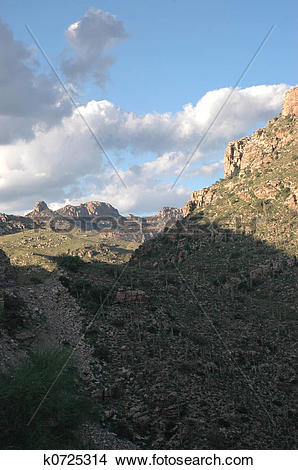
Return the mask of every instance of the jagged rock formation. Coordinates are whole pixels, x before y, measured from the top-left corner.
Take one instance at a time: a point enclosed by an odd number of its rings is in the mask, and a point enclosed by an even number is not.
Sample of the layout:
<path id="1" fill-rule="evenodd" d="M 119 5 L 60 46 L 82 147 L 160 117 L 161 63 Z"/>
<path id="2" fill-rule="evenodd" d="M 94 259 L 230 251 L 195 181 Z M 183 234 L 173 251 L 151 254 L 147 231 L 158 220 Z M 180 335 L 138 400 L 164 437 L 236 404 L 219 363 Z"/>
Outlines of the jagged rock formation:
<path id="1" fill-rule="evenodd" d="M 146 217 L 142 217 L 132 214 L 128 214 L 124 217 L 120 215 L 119 211 L 109 203 L 94 201 L 83 203 L 78 206 L 67 205 L 55 211 L 50 210 L 44 201 L 38 201 L 34 207 L 33 211 L 28 213 L 26 217 L 34 219 L 36 221 L 44 219 L 44 222 L 54 218 L 61 228 L 63 224 L 63 217 L 72 218 L 82 229 L 82 221 L 84 226 L 84 230 L 94 230 L 94 221 L 96 229 L 100 229 L 103 221 L 99 227 L 95 219 L 98 217 L 111 217 L 117 219 L 111 225 L 107 219 L 104 236 L 108 238 L 115 236 L 122 239 L 142 242 L 146 239 L 150 239 L 158 233 L 162 231 L 167 223 L 183 218 L 183 209 L 171 207 L 164 207 L 153 216 Z M 84 218 L 90 221 L 84 222 Z"/>
<path id="2" fill-rule="evenodd" d="M 185 217 L 196 208 L 200 208 L 207 204 L 210 204 L 211 202 L 215 202 L 216 198 L 217 198 L 217 194 L 216 190 L 211 187 L 207 187 L 209 188 L 204 188 L 201 190 L 195 191 L 192 193 L 191 200 L 187 202 L 183 210 L 183 213 Z"/>
<path id="3" fill-rule="evenodd" d="M 282 115 L 287 116 L 285 115 L 293 114 L 298 115 L 298 86 L 287 91 L 285 95 L 284 101 L 282 107 Z"/>
<path id="4" fill-rule="evenodd" d="M 111 204 L 103 202 L 94 201 L 83 203 L 78 206 L 67 205 L 55 211 L 50 210 L 47 205 L 44 201 L 38 201 L 35 205 L 33 211 L 27 214 L 26 217 L 53 216 L 57 216 L 61 215 L 67 217 L 79 218 L 86 217 L 110 216 L 115 217 L 120 217 L 118 210 L 114 208 Z"/>
<path id="5" fill-rule="evenodd" d="M 161 210 L 156 213 L 155 217 L 166 223 L 167 222 L 172 219 L 180 220 L 183 216 L 183 209 L 181 208 L 177 208 L 165 206 Z"/>
<path id="6" fill-rule="evenodd" d="M 54 215 L 54 212 L 48 208 L 48 207 L 45 201 L 38 201 L 35 205 L 32 212 L 29 213 L 25 216 L 28 217 L 33 217 L 46 216 L 50 216 Z"/>
<path id="7" fill-rule="evenodd" d="M 235 141 L 229 143 L 225 152 L 224 163 L 225 163 L 224 172 L 225 177 L 230 176 L 235 172 L 243 172 L 248 166 L 252 168 L 258 168 L 262 167 L 272 160 L 277 154 L 293 140 L 298 138 L 297 131 L 298 97 L 298 87 L 289 90 L 286 94 L 282 108 L 282 114 L 278 117 L 270 121 L 263 129 L 259 129 L 253 133 L 251 137 L 247 136 Z"/>
<path id="8" fill-rule="evenodd" d="M 95 201 L 90 201 L 92 202 L 83 203 L 77 206 L 68 205 L 56 211 L 59 214 L 65 216 L 77 218 L 86 217 L 94 217 L 109 216 L 119 218 L 120 216 L 118 210 L 108 203 Z"/>
<path id="9" fill-rule="evenodd" d="M 297 206 L 296 189 L 297 146 L 294 129 L 288 142 L 268 156 L 268 164 L 257 167 L 250 165 L 208 188 L 195 192 L 187 207 L 191 214 L 177 225 L 140 246 L 126 266 L 111 266 L 110 262 L 83 264 L 79 271 L 61 267 L 42 283 L 16 286 L 17 292 L 34 315 L 34 344 L 67 344 L 72 348 L 80 342 L 76 352 L 85 388 L 102 412 L 101 422 L 108 428 L 127 436 L 146 449 L 296 449 L 297 409 L 295 399 L 297 384 L 295 369 L 297 282 L 297 241 L 295 237 L 296 215 L 292 210 Z M 32 247 L 45 254 L 49 247 L 43 233 L 38 239 L 30 238 L 24 247 L 9 240 L 9 248 L 24 250 L 24 263 L 19 266 L 29 268 Z M 272 134 L 287 132 L 293 120 L 291 115 L 278 117 L 269 130 Z M 63 234 L 54 234 L 49 253 L 60 254 L 62 248 L 58 239 L 69 247 L 73 239 Z M 6 338 L 0 334 L 0 362 L 7 354 L 8 332 Z M 236 215 L 245 221 L 236 228 L 226 226 Z M 83 256 L 95 256 L 88 239 Z M 126 219 L 132 223 L 143 219 L 130 215 Z M 22 344 L 25 338 L 18 335 L 17 340 Z M 217 223 L 206 223 L 206 218 Z"/>

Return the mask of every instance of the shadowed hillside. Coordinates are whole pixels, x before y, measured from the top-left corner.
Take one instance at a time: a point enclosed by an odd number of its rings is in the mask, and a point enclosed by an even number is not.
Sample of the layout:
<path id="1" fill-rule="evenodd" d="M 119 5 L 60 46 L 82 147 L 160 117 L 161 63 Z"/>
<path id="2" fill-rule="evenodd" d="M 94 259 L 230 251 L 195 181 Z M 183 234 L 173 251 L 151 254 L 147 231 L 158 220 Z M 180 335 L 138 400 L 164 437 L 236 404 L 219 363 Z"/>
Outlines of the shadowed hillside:
<path id="1" fill-rule="evenodd" d="M 64 345 L 73 349 L 80 340 L 76 356 L 81 387 L 87 393 L 100 417 L 95 424 L 131 441 L 141 449 L 292 449 L 296 447 L 297 427 L 296 376 L 297 312 L 297 144 L 297 118 L 293 112 L 290 93 L 283 114 L 240 144 L 227 145 L 226 178 L 203 190 L 195 191 L 184 209 L 185 218 L 142 245 L 104 241 L 96 233 L 59 233 L 46 230 L 25 232 L 1 237 L 0 244 L 14 266 L 13 284 L 3 283 L 4 305 L 1 316 L 0 352 L 7 362 L 41 344 L 53 347 Z M 3 257 L 3 280 L 12 270 L 7 258 Z M 96 449 L 102 446 L 97 439 Z"/>

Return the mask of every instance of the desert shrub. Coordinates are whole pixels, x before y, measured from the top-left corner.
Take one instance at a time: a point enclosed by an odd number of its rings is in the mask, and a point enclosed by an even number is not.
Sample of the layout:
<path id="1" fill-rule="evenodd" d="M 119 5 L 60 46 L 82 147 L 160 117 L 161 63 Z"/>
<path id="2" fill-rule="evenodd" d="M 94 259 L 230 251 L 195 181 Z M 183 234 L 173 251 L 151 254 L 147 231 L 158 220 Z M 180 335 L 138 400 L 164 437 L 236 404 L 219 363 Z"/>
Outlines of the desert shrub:
<path id="1" fill-rule="evenodd" d="M 111 353 L 108 347 L 101 343 L 96 343 L 94 346 L 94 354 L 98 359 L 108 361 L 106 362 L 110 362 L 111 358 Z"/>
<path id="2" fill-rule="evenodd" d="M 70 354 L 66 350 L 58 349 L 31 352 L 28 358 L 24 360 L 17 368 L 0 371 L 0 424 L 1 428 L 0 443 L 0 449 L 68 449 L 83 448 L 79 435 L 79 428 L 84 421 L 92 416 L 93 412 L 91 401 L 78 390 L 78 376 L 75 367 L 69 363 L 64 369 L 47 396 L 46 394 Z M 40 403 L 42 405 L 29 425 L 30 420 Z M 40 402 L 45 397 L 44 402 Z"/>
<path id="3" fill-rule="evenodd" d="M 109 295 L 110 290 L 107 286 L 102 286 L 92 285 L 88 280 L 82 279 L 77 279 L 73 281 L 69 279 L 62 275 L 59 279 L 62 284 L 68 289 L 71 295 L 75 297 L 79 301 L 80 305 L 86 308 L 93 314 L 105 300 L 105 304 L 110 303 L 111 299 Z"/>
<path id="4" fill-rule="evenodd" d="M 78 272 L 79 268 L 83 266 L 84 262 L 77 256 L 74 256 L 62 255 L 58 257 L 57 257 L 56 261 L 59 267 L 60 267 L 72 272 Z"/>
<path id="5" fill-rule="evenodd" d="M 31 277 L 30 275 L 30 280 L 33 284 L 37 285 L 43 283 L 43 281 L 40 277 L 33 275 Z"/>
<path id="6" fill-rule="evenodd" d="M 290 191 L 291 191 L 289 187 L 283 187 L 281 190 L 281 196 L 284 200 L 285 199 L 290 195 Z"/>
<path id="7" fill-rule="evenodd" d="M 230 259 L 233 259 L 238 258 L 242 256 L 242 252 L 238 250 L 231 252 L 230 257 Z"/>
<path id="8" fill-rule="evenodd" d="M 19 297 L 6 294 L 4 296 L 4 309 L 1 316 L 1 322 L 5 328 L 11 331 L 24 326 L 24 320 L 20 312 L 26 307 L 26 305 L 23 299 Z"/>

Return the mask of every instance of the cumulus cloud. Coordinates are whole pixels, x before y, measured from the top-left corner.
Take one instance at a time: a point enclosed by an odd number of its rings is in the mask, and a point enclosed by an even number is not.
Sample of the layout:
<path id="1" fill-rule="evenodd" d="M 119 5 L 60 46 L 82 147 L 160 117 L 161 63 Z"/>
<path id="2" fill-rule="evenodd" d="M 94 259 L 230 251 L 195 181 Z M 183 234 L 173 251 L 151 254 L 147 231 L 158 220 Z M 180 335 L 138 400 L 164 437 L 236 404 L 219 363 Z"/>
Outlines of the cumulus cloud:
<path id="1" fill-rule="evenodd" d="M 0 147 L 1 156 L 0 165 L 0 211 L 29 209 L 36 199 L 46 199 L 50 202 L 62 204 L 67 201 L 99 199 L 112 203 L 123 212 L 135 211 L 139 213 L 155 211 L 162 205 L 171 205 L 182 206 L 189 196 L 191 191 L 185 188 L 185 180 L 195 177 L 215 175 L 222 167 L 223 150 L 229 141 L 240 137 L 261 121 L 271 118 L 280 112 L 283 95 L 288 88 L 288 85 L 264 85 L 236 90 L 222 114 L 214 125 L 204 143 L 194 157 L 195 168 L 187 169 L 174 191 L 169 191 L 170 185 L 183 167 L 187 158 L 198 142 L 213 117 L 230 91 L 226 88 L 208 92 L 195 104 L 188 104 L 175 114 L 170 113 L 138 115 L 124 110 L 107 101 L 93 101 L 79 108 L 114 161 L 116 156 L 131 153 L 130 166 L 125 170 L 120 170 L 121 176 L 127 185 L 128 191 L 123 187 L 103 157 L 76 110 L 69 117 L 65 117 L 60 125 L 46 131 L 37 131 L 34 139 L 30 142 L 20 141 L 14 144 Z"/>
<path id="2" fill-rule="evenodd" d="M 190 103 L 183 106 L 182 110 L 174 114 L 170 113 L 150 113 L 143 115 L 138 115 L 132 112 L 128 112 L 105 100 L 89 102 L 83 109 L 84 114 L 94 129 L 99 133 L 103 145 L 114 150 L 126 149 L 132 152 L 155 152 L 159 154 L 170 151 L 192 151 L 230 92 L 230 87 L 207 92 L 195 105 Z M 210 131 L 201 148 L 201 152 L 212 149 L 217 150 L 225 141 L 233 136 L 240 137 L 258 122 L 266 120 L 279 113 L 284 95 L 289 86 L 281 84 L 279 85 L 264 85 L 235 90 L 228 103 Z"/>
<path id="3" fill-rule="evenodd" d="M 57 85 L 56 78 L 38 73 L 34 67 L 38 64 L 34 59 L 34 52 L 22 42 L 14 39 L 12 31 L 0 20 L 0 141 L 0 145 L 15 141 L 20 138 L 25 139 L 33 139 L 36 129 L 48 130 L 52 126 L 60 122 L 63 117 L 71 114 L 71 105 Z"/>
<path id="4" fill-rule="evenodd" d="M 72 83 L 79 84 L 91 77 L 96 85 L 102 87 L 109 76 L 109 69 L 115 60 L 109 51 L 120 44 L 120 42 L 128 38 L 123 22 L 118 20 L 114 15 L 92 7 L 88 9 L 84 16 L 78 21 L 69 26 L 66 32 L 66 38 L 73 52 L 72 57 L 64 57 L 62 61 L 62 69 L 67 79 Z"/>

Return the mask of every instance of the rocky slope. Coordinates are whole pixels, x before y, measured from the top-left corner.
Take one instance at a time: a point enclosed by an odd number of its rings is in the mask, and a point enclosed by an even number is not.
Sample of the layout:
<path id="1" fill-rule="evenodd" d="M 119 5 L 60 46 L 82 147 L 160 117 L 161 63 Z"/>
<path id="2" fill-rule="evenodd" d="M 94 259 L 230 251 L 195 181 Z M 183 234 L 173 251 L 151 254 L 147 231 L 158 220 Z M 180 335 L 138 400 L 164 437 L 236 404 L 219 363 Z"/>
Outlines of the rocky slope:
<path id="1" fill-rule="evenodd" d="M 265 127 L 256 131 L 250 137 L 246 136 L 239 140 L 230 142 L 227 147 L 224 160 L 225 164 L 224 172 L 225 176 L 230 176 L 236 172 L 242 173 L 247 169 L 253 170 L 264 169 L 266 165 L 271 163 L 281 152 L 290 147 L 292 143 L 297 143 L 298 133 L 297 126 L 298 104 L 298 87 L 289 90 L 285 96 L 281 115 L 268 122 Z"/>
<path id="2" fill-rule="evenodd" d="M 9 352 L 25 350 L 42 336 L 60 344 L 65 340 L 73 345 L 82 332 L 84 337 L 81 351 L 87 358 L 85 385 L 102 414 L 101 424 L 119 436 L 128 438 L 140 447 L 150 449 L 295 449 L 297 432 L 296 373 L 298 256 L 297 247 L 297 216 L 295 199 L 297 183 L 297 143 L 290 140 L 269 155 L 256 154 L 260 164 L 255 167 L 253 162 L 210 187 L 195 193 L 185 209 L 185 218 L 160 235 L 145 242 L 132 255 L 129 263 L 106 263 L 90 250 L 90 259 L 67 256 L 54 256 L 54 249 L 60 254 L 76 241 L 69 234 L 64 242 L 61 234 L 51 234 L 51 265 L 55 267 L 43 279 L 39 270 L 40 285 L 30 277 L 35 266 L 23 266 L 23 260 L 33 264 L 32 249 L 45 251 L 43 235 L 31 239 L 26 244 L 19 234 L 3 237 L 5 251 L 10 251 L 18 272 L 17 284 L 6 288 L 7 294 L 19 295 L 28 307 L 29 319 L 12 325 L 17 329 L 9 329 L 2 323 L 3 334 L 0 338 L 0 346 Z M 295 117 L 282 115 L 275 119 L 272 133 L 283 131 L 296 136 Z M 18 242 L 22 245 L 22 262 L 18 264 L 18 257 L 13 253 Z M 260 142 L 270 138 L 267 125 L 260 135 Z M 31 333 L 33 337 L 20 336 L 24 332 Z M 8 349 L 8 337 L 12 342 Z"/>
<path id="3" fill-rule="evenodd" d="M 298 135 L 297 114 L 285 114 L 286 112 L 297 110 L 296 106 L 297 92 L 298 88 L 287 91 L 282 114 L 267 123 L 265 127 L 254 132 L 251 137 L 246 137 L 229 143 L 225 152 L 225 180 L 218 182 L 211 186 L 194 192 L 183 210 L 185 216 L 195 209 L 208 208 L 210 204 L 220 204 L 221 199 L 225 206 L 235 204 L 235 209 L 239 208 L 242 203 L 248 205 L 256 205 L 267 204 L 281 208 L 285 207 L 297 213 L 298 207 L 297 158 L 298 152 Z"/>
<path id="4" fill-rule="evenodd" d="M 26 214 L 26 217 L 32 218 L 52 216 L 56 213 L 55 212 L 49 209 L 45 201 L 37 201 L 33 209 L 30 213 Z"/>
<path id="5" fill-rule="evenodd" d="M 32 220 L 31 218 L 0 213 L 0 235 L 8 234 L 26 230 L 31 229 L 32 229 L 34 225 Z"/>

